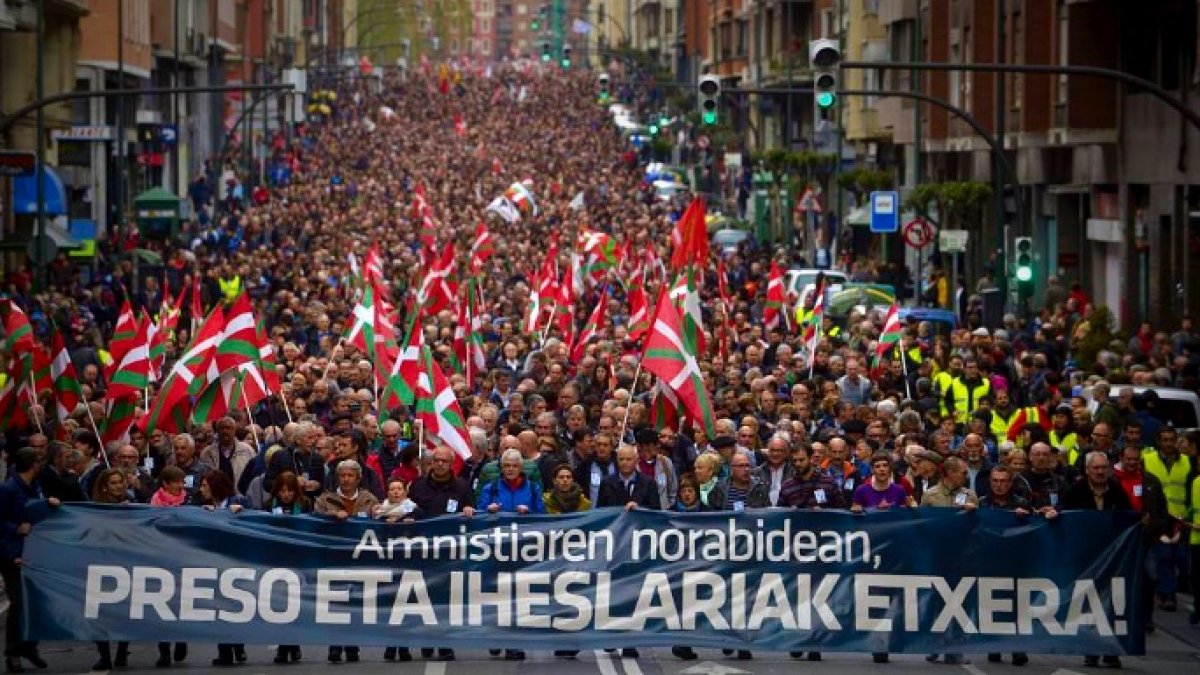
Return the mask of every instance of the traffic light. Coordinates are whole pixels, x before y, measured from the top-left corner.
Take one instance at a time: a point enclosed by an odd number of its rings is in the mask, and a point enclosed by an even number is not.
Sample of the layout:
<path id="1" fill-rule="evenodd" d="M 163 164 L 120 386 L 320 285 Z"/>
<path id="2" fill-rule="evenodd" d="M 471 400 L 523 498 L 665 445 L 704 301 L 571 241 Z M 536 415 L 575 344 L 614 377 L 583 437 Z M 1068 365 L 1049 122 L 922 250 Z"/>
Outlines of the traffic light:
<path id="1" fill-rule="evenodd" d="M 540 5 L 537 13 L 531 21 L 530 26 L 531 31 L 536 32 L 541 30 L 542 25 L 546 23 L 546 17 L 549 8 L 545 5 Z"/>
<path id="2" fill-rule="evenodd" d="M 541 60 L 544 62 L 549 62 L 551 59 L 551 45 L 547 42 L 543 42 L 542 47 Z"/>
<path id="3" fill-rule="evenodd" d="M 659 132 L 660 128 L 657 121 L 651 121 L 648 127 L 648 134 L 652 137 L 656 136 Z"/>
<path id="4" fill-rule="evenodd" d="M 670 118 L 664 113 L 659 116 L 658 125 L 662 130 L 670 126 L 671 122 Z"/>
<path id="5" fill-rule="evenodd" d="M 1033 241 L 1031 237 L 1022 237 L 1015 238 L 1014 276 L 1017 282 L 1018 297 L 1023 300 L 1033 297 L 1034 280 L 1033 259 Z"/>
<path id="6" fill-rule="evenodd" d="M 837 101 L 838 77 L 841 59 L 841 54 L 837 41 L 829 39 L 810 40 L 809 47 L 810 62 L 815 71 L 814 87 L 815 93 L 815 104 L 819 115 L 833 107 Z"/>
<path id="7" fill-rule="evenodd" d="M 718 114 L 721 85 L 718 77 L 713 75 L 704 75 L 699 78 L 698 85 L 699 94 L 698 99 L 702 124 L 708 126 L 716 125 L 718 120 Z"/>
<path id="8" fill-rule="evenodd" d="M 562 50 L 561 65 L 563 69 L 569 69 L 571 66 L 571 46 L 567 44 L 563 44 Z"/>
<path id="9" fill-rule="evenodd" d="M 598 77 L 599 92 L 598 97 L 601 102 L 605 102 L 609 99 L 611 82 L 609 74 L 603 71 Z"/>

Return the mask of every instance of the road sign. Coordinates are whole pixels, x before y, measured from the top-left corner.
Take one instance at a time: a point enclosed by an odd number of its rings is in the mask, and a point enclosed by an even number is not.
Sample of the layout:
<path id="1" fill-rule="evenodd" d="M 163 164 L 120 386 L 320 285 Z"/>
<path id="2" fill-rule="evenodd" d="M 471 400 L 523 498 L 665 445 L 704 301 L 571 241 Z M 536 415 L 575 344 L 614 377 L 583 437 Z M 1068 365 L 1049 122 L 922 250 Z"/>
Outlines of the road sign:
<path id="1" fill-rule="evenodd" d="M 899 197 L 898 193 L 894 191 L 875 191 L 870 194 L 870 232 L 875 233 L 895 233 L 899 227 L 899 211 L 898 207 Z"/>
<path id="2" fill-rule="evenodd" d="M 177 126 L 172 124 L 173 125 L 163 125 L 160 130 L 160 138 L 164 144 L 173 146 L 177 143 L 178 137 L 178 130 Z"/>
<path id="3" fill-rule="evenodd" d="M 13 177 L 29 177 L 34 176 L 37 162 L 36 155 L 32 152 L 4 150 L 0 150 L 0 176 Z"/>
<path id="4" fill-rule="evenodd" d="M 903 237 L 907 245 L 913 248 L 922 249 L 930 243 L 934 235 L 934 229 L 928 222 L 920 218 L 907 222 L 903 230 Z"/>
<path id="5" fill-rule="evenodd" d="M 942 253 L 961 253 L 965 252 L 968 241 L 969 230 L 941 230 L 938 234 L 938 246 Z"/>

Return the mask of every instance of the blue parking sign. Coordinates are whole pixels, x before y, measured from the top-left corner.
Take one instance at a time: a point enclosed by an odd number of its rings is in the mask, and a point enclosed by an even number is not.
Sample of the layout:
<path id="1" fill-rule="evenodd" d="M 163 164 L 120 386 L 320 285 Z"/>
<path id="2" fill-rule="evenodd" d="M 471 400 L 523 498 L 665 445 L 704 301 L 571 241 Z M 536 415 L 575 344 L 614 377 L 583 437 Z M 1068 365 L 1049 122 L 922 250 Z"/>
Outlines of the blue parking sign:
<path id="1" fill-rule="evenodd" d="M 894 233 L 898 231 L 899 219 L 899 194 L 894 191 L 875 191 L 870 194 L 870 232 L 875 233 Z"/>

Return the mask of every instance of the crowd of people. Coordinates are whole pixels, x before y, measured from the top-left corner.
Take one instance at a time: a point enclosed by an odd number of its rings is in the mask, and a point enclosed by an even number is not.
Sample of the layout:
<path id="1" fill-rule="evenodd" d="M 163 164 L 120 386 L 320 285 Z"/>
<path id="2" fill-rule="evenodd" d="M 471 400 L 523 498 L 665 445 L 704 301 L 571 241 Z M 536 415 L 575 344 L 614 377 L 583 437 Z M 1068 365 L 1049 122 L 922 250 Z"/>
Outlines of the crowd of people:
<path id="1" fill-rule="evenodd" d="M 10 601 L 5 655 L 9 672 L 45 665 L 34 642 L 20 641 L 20 569 L 28 500 L 120 504 L 407 521 L 452 514 L 559 514 L 604 507 L 692 512 L 767 508 L 877 510 L 902 508 L 1005 509 L 1030 518 L 1053 518 L 1063 509 L 1136 510 L 1145 513 L 1147 611 L 1178 611 L 1178 595 L 1200 584 L 1200 492 L 1196 432 L 1176 430 L 1155 417 L 1153 394 L 1133 395 L 1132 384 L 1166 384 L 1196 390 L 1200 340 L 1186 317 L 1175 335 L 1131 342 L 1127 351 L 1079 371 L 1068 323 L 1085 319 L 1093 308 L 1073 297 L 1025 322 L 1011 315 L 1003 327 L 943 330 L 926 323 L 908 325 L 895 350 L 874 362 L 883 313 L 854 313 L 841 325 L 827 319 L 812 351 L 791 320 L 767 330 L 763 322 L 770 264 L 791 254 L 746 244 L 730 255 L 712 249 L 699 289 L 708 348 L 697 359 L 716 419 L 712 432 L 693 419 L 667 426 L 654 413 L 653 377 L 639 366 L 641 342 L 629 338 L 630 290 L 641 286 L 651 298 L 672 282 L 664 269 L 630 281 L 613 269 L 607 281 L 580 289 L 572 317 L 581 328 L 597 302 L 607 302 L 609 321 L 576 360 L 555 327 L 529 335 L 523 329 L 532 271 L 556 236 L 568 250 L 581 228 L 612 234 L 638 259 L 670 260 L 670 232 L 688 201 L 659 199 L 596 99 L 594 76 L 506 66 L 462 71 L 445 87 L 434 71 L 387 77 L 380 92 L 346 86 L 326 119 L 310 122 L 274 150 L 273 161 L 288 168 L 267 194 L 245 204 L 200 181 L 193 191 L 197 215 L 177 239 L 138 242 L 164 254 L 164 277 L 139 277 L 118 243 L 103 274 L 90 281 L 61 269 L 50 290 L 36 294 L 19 279 L 8 286 L 9 298 L 25 308 L 42 340 L 57 325 L 65 335 L 88 402 L 61 424 L 37 405 L 28 425 L 7 430 L 8 480 L 0 488 L 0 567 Z M 230 286 L 249 292 L 274 344 L 281 389 L 259 405 L 175 434 L 134 426 L 125 440 L 103 447 L 88 417 L 104 419 L 104 352 L 124 300 L 153 315 L 198 276 L 205 309 L 229 300 Z M 449 311 L 421 318 L 427 341 L 446 368 L 469 431 L 470 458 L 424 436 L 410 409 L 379 409 L 370 361 L 339 339 L 353 322 L 356 284 L 349 256 L 362 260 L 372 244 L 382 250 L 395 306 L 403 308 L 419 268 L 420 228 L 411 205 L 419 185 L 436 214 L 440 245 L 455 244 L 463 271 L 476 223 L 488 222 L 496 252 L 470 282 L 482 300 L 487 367 L 470 379 L 450 366 L 457 318 Z M 496 219 L 485 207 L 515 181 L 531 181 L 538 208 L 515 223 Z M 98 671 L 127 665 L 130 645 L 99 643 Z M 156 665 L 166 667 L 187 659 L 187 644 L 160 643 Z M 246 661 L 243 645 L 220 644 L 214 667 Z M 166 345 L 168 364 L 189 341 L 186 318 Z M 358 646 L 329 646 L 329 662 L 360 660 Z M 282 645 L 274 658 L 279 665 L 301 660 L 300 646 Z M 716 271 L 719 255 L 733 299 L 725 310 Z M 387 647 L 388 661 L 414 658 L 407 648 Z M 425 658 L 454 659 L 452 649 L 423 649 Z M 677 646 L 677 658 L 698 658 L 692 647 Z M 501 656 L 517 661 L 526 655 L 510 648 Z M 961 654 L 929 656 L 958 664 Z M 820 661 L 814 650 L 791 656 Z"/>

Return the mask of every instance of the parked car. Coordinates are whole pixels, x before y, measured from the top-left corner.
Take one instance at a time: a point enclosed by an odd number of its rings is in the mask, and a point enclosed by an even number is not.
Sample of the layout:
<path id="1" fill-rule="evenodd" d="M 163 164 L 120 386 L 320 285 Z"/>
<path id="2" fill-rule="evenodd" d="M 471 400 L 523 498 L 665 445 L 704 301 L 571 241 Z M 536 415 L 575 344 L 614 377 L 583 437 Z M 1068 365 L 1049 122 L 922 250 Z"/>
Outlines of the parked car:
<path id="1" fill-rule="evenodd" d="M 1200 396 L 1195 391 L 1181 388 L 1150 386 L 1132 386 L 1134 395 L 1133 400 L 1134 409 L 1142 410 L 1145 406 L 1143 395 L 1146 391 L 1153 390 L 1158 398 L 1154 408 L 1154 416 L 1165 424 L 1169 424 L 1181 432 L 1200 428 Z M 1091 387 L 1084 387 L 1081 394 L 1087 402 L 1089 411 L 1094 413 L 1096 406 Z M 1121 391 L 1132 385 L 1112 385 L 1110 395 L 1114 400 Z"/>
<path id="2" fill-rule="evenodd" d="M 711 238 L 711 243 L 714 247 L 718 248 L 723 255 L 728 255 L 736 252 L 739 245 L 751 239 L 750 233 L 744 230 L 734 229 L 721 229 L 712 233 Z"/>
<path id="3" fill-rule="evenodd" d="M 815 291 L 815 283 L 819 274 L 824 273 L 825 277 L 827 294 L 840 290 L 849 280 L 844 272 L 837 270 L 822 270 L 814 268 L 794 268 L 786 271 L 784 281 L 785 292 L 788 297 L 798 298 L 800 304 L 806 304 L 811 293 Z"/>

